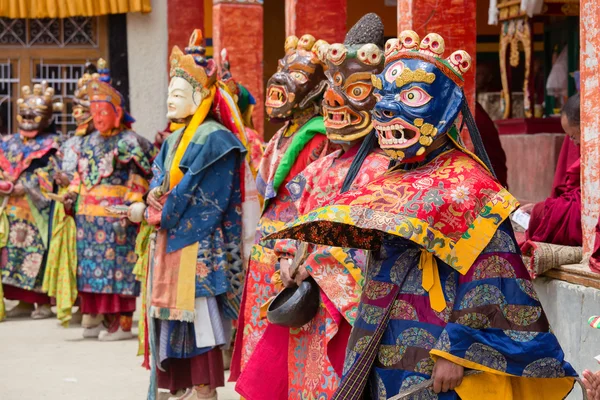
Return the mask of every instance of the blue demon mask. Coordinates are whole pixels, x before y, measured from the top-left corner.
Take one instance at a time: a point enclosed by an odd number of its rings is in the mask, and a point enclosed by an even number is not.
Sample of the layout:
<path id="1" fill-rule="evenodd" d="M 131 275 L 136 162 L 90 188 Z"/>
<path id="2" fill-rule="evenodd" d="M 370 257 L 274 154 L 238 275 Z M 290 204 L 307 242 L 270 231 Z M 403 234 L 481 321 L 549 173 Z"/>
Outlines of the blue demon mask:
<path id="1" fill-rule="evenodd" d="M 458 50 L 445 60 L 443 56 L 445 44 L 442 37 L 432 32 L 421 41 L 414 31 L 403 31 L 398 38 L 389 40 L 386 45 L 386 65 L 383 73 L 372 76 L 373 84 L 376 88 L 375 95 L 378 101 L 373 110 L 373 125 L 377 131 L 380 146 L 390 157 L 400 160 L 417 160 L 425 154 L 427 147 L 431 146 L 435 139 L 447 133 L 454 123 L 461 109 L 464 99 L 462 74 L 471 67 L 471 58 L 464 50 Z"/>

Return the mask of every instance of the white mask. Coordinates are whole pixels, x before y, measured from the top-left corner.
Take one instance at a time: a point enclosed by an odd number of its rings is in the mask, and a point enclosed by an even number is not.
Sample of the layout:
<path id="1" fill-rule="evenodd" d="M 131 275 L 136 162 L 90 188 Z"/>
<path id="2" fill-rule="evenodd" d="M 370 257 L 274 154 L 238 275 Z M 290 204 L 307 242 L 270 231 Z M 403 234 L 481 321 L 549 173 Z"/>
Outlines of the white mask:
<path id="1" fill-rule="evenodd" d="M 194 91 L 192 85 L 184 79 L 180 77 L 173 77 L 169 83 L 167 103 L 168 110 L 167 114 L 167 118 L 171 120 L 182 120 L 194 114 L 203 100 L 201 93 Z"/>

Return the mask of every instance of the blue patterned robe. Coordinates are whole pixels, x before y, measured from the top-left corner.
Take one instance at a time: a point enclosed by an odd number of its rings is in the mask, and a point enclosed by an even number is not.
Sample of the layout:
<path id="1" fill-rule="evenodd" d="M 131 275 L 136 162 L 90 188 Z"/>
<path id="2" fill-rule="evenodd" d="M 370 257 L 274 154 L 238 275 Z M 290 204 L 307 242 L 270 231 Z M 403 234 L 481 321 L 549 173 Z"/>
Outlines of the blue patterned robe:
<path id="1" fill-rule="evenodd" d="M 160 229 L 167 231 L 166 252 L 172 253 L 199 242 L 196 272 L 195 297 L 217 298 L 210 301 L 213 307 L 217 303 L 222 316 L 236 320 L 239 310 L 239 299 L 232 296 L 232 280 L 243 274 L 241 255 L 241 195 L 240 170 L 245 152 L 243 145 L 230 131 L 212 119 L 208 119 L 199 126 L 188 146 L 179 165 L 184 175 L 180 182 L 169 192 L 162 213 Z M 190 358 L 206 352 L 211 348 L 198 348 L 195 343 L 194 323 L 172 320 L 156 324 L 158 338 L 167 342 L 160 351 L 161 358 Z M 160 187 L 168 176 L 174 154 L 184 132 L 183 128 L 170 135 L 163 145 L 153 165 L 154 176 L 151 182 L 151 188 Z M 168 290 L 178 290 L 174 286 Z"/>
<path id="2" fill-rule="evenodd" d="M 52 177 L 56 161 L 56 154 L 60 146 L 59 134 L 51 133 L 40 133 L 35 138 L 27 139 L 18 134 L 7 136 L 0 140 L 0 180 L 6 180 L 24 185 L 26 194 L 22 196 L 10 196 L 5 211 L 9 224 L 9 238 L 7 246 L 1 250 L 0 266 L 2 267 L 2 283 L 23 289 L 41 292 L 44 273 L 45 258 L 49 236 L 50 214 L 50 201 L 42 195 L 41 189 L 52 192 Z"/>
<path id="3" fill-rule="evenodd" d="M 97 131 L 82 137 L 78 148 L 73 148 L 77 153 L 77 171 L 71 185 L 71 190 L 79 193 L 75 216 L 77 231 L 78 288 L 80 292 L 137 296 L 139 292 L 139 284 L 132 273 L 137 259 L 135 252 L 135 242 L 138 229 L 137 225 L 129 224 L 125 227 L 121 227 L 121 218 L 116 218 L 106 211 L 106 206 L 127 205 L 141 200 L 148 187 L 148 179 L 155 150 L 150 142 L 131 131 L 124 130 L 114 136 L 104 137 Z"/>

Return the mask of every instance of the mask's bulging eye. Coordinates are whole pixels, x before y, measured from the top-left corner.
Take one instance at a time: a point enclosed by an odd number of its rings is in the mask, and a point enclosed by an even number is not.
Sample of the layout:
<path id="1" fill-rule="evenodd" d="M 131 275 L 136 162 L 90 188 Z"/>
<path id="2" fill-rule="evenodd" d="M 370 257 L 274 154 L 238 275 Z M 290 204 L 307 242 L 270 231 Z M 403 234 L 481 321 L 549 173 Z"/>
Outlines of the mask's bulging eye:
<path id="1" fill-rule="evenodd" d="M 306 83 L 308 81 L 308 77 L 302 72 L 298 71 L 292 71 L 290 74 L 293 79 L 302 84 Z"/>
<path id="2" fill-rule="evenodd" d="M 402 91 L 399 96 L 399 100 L 403 103 L 411 107 L 418 107 L 426 104 L 433 98 L 426 91 L 418 87 L 414 87 L 407 90 Z"/>
<path id="3" fill-rule="evenodd" d="M 353 99 L 358 100 L 364 100 L 371 92 L 372 86 L 364 83 L 356 83 L 349 85 L 346 89 L 346 94 Z"/>
<path id="4" fill-rule="evenodd" d="M 343 82 L 343 78 L 341 74 L 338 71 L 336 74 L 335 72 L 333 79 L 336 86 L 341 86 Z"/>
<path id="5" fill-rule="evenodd" d="M 398 63 L 394 64 L 386 71 L 385 76 L 386 81 L 392 83 L 402 74 L 404 68 L 404 64 L 401 62 L 396 62 Z"/>

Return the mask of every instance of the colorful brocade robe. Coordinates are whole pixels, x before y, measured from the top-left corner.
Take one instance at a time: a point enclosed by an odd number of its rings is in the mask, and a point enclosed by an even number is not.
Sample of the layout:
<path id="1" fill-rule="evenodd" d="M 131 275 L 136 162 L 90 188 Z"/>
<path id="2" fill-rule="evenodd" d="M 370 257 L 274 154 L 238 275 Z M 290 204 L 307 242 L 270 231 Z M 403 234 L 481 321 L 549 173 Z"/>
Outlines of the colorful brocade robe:
<path id="1" fill-rule="evenodd" d="M 168 183 L 171 189 L 161 199 L 164 208 L 158 215 L 156 250 L 148 274 L 148 287 L 151 292 L 149 308 L 150 321 L 156 326 L 156 342 L 161 345 L 151 349 L 166 369 L 170 368 L 167 359 L 188 359 L 202 355 L 214 348 L 229 343 L 231 322 L 238 317 L 241 297 L 236 285 L 243 277 L 241 249 L 242 237 L 242 211 L 241 170 L 246 152 L 242 143 L 224 126 L 212 119 L 207 118 L 195 129 L 181 128 L 172 133 L 164 143 L 153 165 L 154 176 L 150 188 L 162 187 Z M 171 180 L 173 168 L 179 168 L 183 175 L 179 181 Z M 176 156 L 179 152 L 183 156 L 176 165 Z"/>
<path id="2" fill-rule="evenodd" d="M 22 196 L 9 196 L 6 206 L 2 209 L 3 199 L 0 195 L 0 218 L 7 217 L 9 228 L 8 243 L 0 252 L 0 265 L 2 269 L 2 283 L 22 289 L 37 292 L 42 292 L 45 256 L 48 244 L 51 202 L 44 196 L 42 192 L 52 192 L 52 175 L 57 162 L 56 154 L 60 146 L 59 135 L 54 133 L 42 133 L 32 138 L 25 138 L 19 134 L 9 135 L 0 140 L 0 179 L 23 185 L 26 194 Z"/>
<path id="3" fill-rule="evenodd" d="M 55 201 L 53 207 L 51 239 L 48 248 L 48 253 L 42 290 L 55 300 L 57 317 L 63 326 L 67 326 L 72 316 L 72 308 L 78 296 L 77 285 L 77 269 L 76 230 L 74 217 L 66 212 L 64 204 Z M 66 174 L 69 180 L 72 180 L 77 169 L 77 164 L 82 137 L 87 133 L 87 124 L 84 124 L 83 129 L 78 129 L 81 133 L 68 138 L 63 142 L 59 151 L 60 170 Z M 58 194 L 62 195 L 68 192 L 68 187 L 58 187 Z"/>
<path id="4" fill-rule="evenodd" d="M 273 237 L 292 237 L 307 241 L 357 247 L 373 250 L 366 283 L 361 299 L 358 315 L 349 341 L 341 384 L 332 399 L 360 399 L 364 390 L 371 390 L 370 398 L 386 399 L 431 377 L 435 359 L 441 357 L 470 369 L 481 370 L 482 374 L 465 377 L 457 390 L 436 394 L 428 388 L 418 394 L 419 398 L 477 400 L 485 393 L 485 399 L 563 399 L 572 389 L 576 372 L 565 360 L 561 347 L 552 332 L 524 265 L 507 217 L 519 204 L 475 159 L 456 149 L 451 149 L 410 170 L 395 168 L 361 189 L 338 197 L 329 205 L 308 213 Z"/>
<path id="5" fill-rule="evenodd" d="M 132 272 L 136 263 L 135 244 L 138 226 L 131 224 L 123 226 L 121 218 L 115 217 L 106 210 L 107 206 L 129 205 L 143 200 L 143 196 L 148 190 L 148 182 L 151 172 L 151 164 L 155 154 L 155 148 L 151 143 L 132 131 L 123 130 L 111 136 L 103 136 L 97 131 L 81 138 L 78 148 L 73 148 L 77 153 L 77 168 L 69 189 L 79 195 L 75 208 L 75 218 L 77 233 L 78 288 L 79 292 L 136 296 L 140 290 Z"/>
<path id="6" fill-rule="evenodd" d="M 207 119 L 195 130 L 178 166 L 184 173 L 183 178 L 167 193 L 161 215 L 158 235 L 167 238 L 164 243 L 157 242 L 157 254 L 164 253 L 166 258 L 175 257 L 181 258 L 180 279 L 183 272 L 184 255 L 176 256 L 192 246 L 196 246 L 195 255 L 191 257 L 196 284 L 184 287 L 191 293 L 176 293 L 183 285 L 163 285 L 158 282 L 162 270 L 176 277 L 175 264 L 155 264 L 152 313 L 157 317 L 171 313 L 171 320 L 193 321 L 193 298 L 210 297 L 232 294 L 231 274 L 236 275 L 241 272 L 241 205 L 240 168 L 245 152 L 243 145 L 228 129 L 211 119 Z M 178 129 L 167 139 L 153 165 L 154 176 L 150 188 L 160 187 L 169 176 L 175 154 L 184 134 L 184 129 Z M 191 298 L 191 307 L 178 307 L 171 302 L 154 301 L 160 299 L 174 299 L 179 297 Z M 229 299 L 233 302 L 226 308 L 229 318 L 235 319 L 239 310 L 240 299 Z M 191 319 L 175 316 L 191 310 Z M 182 305 L 181 299 L 175 303 Z"/>
<path id="7" fill-rule="evenodd" d="M 304 265 L 321 289 L 321 305 L 317 314 L 308 324 L 298 329 L 284 329 L 270 325 L 247 365 L 247 370 L 269 375 L 270 379 L 262 385 L 258 374 L 254 377 L 242 375 L 245 379 L 238 384 L 250 400 L 263 398 L 278 399 L 329 399 L 338 387 L 342 372 L 345 351 L 351 329 L 356 317 L 363 281 L 363 270 L 366 264 L 367 253 L 362 250 L 324 246 L 313 246 Z M 310 164 L 306 169 L 287 184 L 288 189 L 300 215 L 326 204 L 339 193 L 358 149 L 359 143 L 345 153 L 339 150 Z M 386 171 L 390 160 L 381 150 L 377 149 L 367 156 L 355 178 L 351 190 L 359 188 Z M 271 352 L 282 353 L 286 355 L 280 364 L 268 358 Z M 272 340 L 275 334 L 282 335 L 284 339 Z M 282 348 L 276 348 L 279 343 L 283 344 Z"/>
<path id="8" fill-rule="evenodd" d="M 272 241 L 264 244 L 259 244 L 260 240 L 270 233 L 274 233 L 297 216 L 296 208 L 285 184 L 307 166 L 332 150 L 326 138 L 321 116 L 312 119 L 298 129 L 291 123 L 286 124 L 268 143 L 258 173 L 256 186 L 265 203 L 256 232 L 256 243 L 252 249 L 244 286 L 241 309 L 231 370 L 231 380 L 235 381 L 249 359 L 266 328 L 267 320 L 260 317 L 260 308 L 270 298 L 276 294 L 271 278 L 278 268 L 278 255 L 275 248 L 276 243 Z"/>

